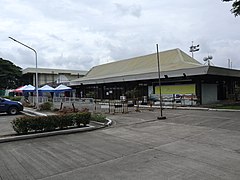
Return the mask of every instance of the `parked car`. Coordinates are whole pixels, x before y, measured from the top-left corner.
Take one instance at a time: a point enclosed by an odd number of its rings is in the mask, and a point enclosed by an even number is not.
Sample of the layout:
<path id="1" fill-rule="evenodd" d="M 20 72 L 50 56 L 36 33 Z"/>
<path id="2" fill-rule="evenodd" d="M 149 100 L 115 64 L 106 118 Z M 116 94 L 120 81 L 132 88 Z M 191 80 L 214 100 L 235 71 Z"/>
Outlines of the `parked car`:
<path id="1" fill-rule="evenodd" d="M 13 115 L 17 114 L 21 111 L 23 111 L 23 106 L 21 102 L 9 100 L 10 99 L 2 98 L 0 96 L 0 110 L 1 114 L 3 112 L 7 112 L 9 114 Z"/>

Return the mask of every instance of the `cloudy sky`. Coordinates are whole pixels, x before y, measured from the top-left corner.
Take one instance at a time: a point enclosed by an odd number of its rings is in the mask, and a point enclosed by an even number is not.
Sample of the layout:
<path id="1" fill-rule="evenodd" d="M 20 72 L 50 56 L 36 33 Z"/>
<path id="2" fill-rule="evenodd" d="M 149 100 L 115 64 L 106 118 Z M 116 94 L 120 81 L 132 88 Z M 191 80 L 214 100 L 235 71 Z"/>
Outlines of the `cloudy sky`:
<path id="1" fill-rule="evenodd" d="M 145 0 L 123 0 L 119 1 L 115 0 L 0 0 L 1 4 L 0 23 L 0 58 L 11 60 L 15 64 L 23 68 L 32 67 L 36 66 L 33 52 L 8 38 L 10 36 L 36 49 L 38 53 L 38 67 L 47 68 L 60 68 L 65 69 L 88 70 L 92 67 L 101 64 L 118 60 L 154 53 L 156 50 L 156 43 L 158 43 L 161 51 L 170 49 L 179 48 L 190 55 L 189 51 L 192 41 L 196 44 L 200 44 L 200 51 L 195 53 L 195 57 L 199 62 L 204 63 L 203 58 L 209 55 L 213 56 L 213 64 L 217 66 L 227 67 L 228 58 L 233 62 L 233 68 L 240 69 L 240 17 L 235 17 L 230 13 L 231 3 L 224 3 L 220 0 Z"/>

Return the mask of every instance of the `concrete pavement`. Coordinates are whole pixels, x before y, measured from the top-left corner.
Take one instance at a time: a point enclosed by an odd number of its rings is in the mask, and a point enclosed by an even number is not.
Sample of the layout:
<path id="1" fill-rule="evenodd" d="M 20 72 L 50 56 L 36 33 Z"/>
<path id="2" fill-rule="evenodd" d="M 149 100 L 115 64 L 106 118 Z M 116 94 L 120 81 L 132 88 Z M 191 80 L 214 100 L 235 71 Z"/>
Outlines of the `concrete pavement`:
<path id="1" fill-rule="evenodd" d="M 164 110 L 167 120 L 155 120 L 159 115 L 159 111 L 144 111 L 140 113 L 134 112 L 128 114 L 114 115 L 109 116 L 114 122 L 112 127 L 89 132 L 56 136 L 27 140 L 5 143 L 1 144 L 0 149 L 0 179 L 88 179 L 137 179 L 135 180 L 144 179 L 204 179 L 208 180 L 215 179 L 234 179 L 238 180 L 240 176 L 240 112 L 225 112 L 186 110 Z"/>

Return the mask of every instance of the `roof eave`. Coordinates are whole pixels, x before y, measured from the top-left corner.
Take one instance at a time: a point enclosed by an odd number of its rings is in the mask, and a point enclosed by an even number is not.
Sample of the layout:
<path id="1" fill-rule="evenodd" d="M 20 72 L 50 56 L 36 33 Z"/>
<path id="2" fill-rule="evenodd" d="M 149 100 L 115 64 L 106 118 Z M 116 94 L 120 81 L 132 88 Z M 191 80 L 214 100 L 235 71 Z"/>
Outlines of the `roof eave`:
<path id="1" fill-rule="evenodd" d="M 82 85 L 99 84 L 105 83 L 122 82 L 135 81 L 152 79 L 156 79 L 158 78 L 158 74 L 157 72 L 153 72 L 151 73 L 136 74 L 134 75 L 121 76 L 102 78 L 93 78 L 89 79 L 85 78 L 79 78 L 78 81 L 72 81 L 70 82 L 70 86 Z M 200 75 L 204 75 L 208 73 L 208 66 L 199 66 L 201 67 L 183 69 L 168 71 L 162 71 L 161 74 L 161 78 L 164 78 L 166 74 L 169 78 L 179 77 L 182 77 L 185 72 L 186 77 L 187 76 L 193 76 Z"/>

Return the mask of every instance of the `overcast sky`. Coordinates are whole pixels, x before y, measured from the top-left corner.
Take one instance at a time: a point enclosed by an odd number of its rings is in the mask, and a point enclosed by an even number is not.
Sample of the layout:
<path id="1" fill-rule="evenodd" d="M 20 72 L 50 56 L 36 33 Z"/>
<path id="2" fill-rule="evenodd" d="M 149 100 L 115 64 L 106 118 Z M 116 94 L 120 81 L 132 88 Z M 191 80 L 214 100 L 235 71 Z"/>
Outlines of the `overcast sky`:
<path id="1" fill-rule="evenodd" d="M 227 60 L 231 59 L 234 68 L 240 69 L 240 17 L 235 17 L 230 13 L 231 3 L 224 3 L 220 0 L 123 0 L 119 1 L 115 0 L 0 0 L 1 5 L 0 22 L 0 57 L 11 61 L 22 68 L 35 67 L 35 60 L 33 52 L 8 38 L 10 36 L 34 48 L 38 53 L 38 67 L 45 68 L 60 68 L 65 69 L 88 70 L 92 67 L 100 64 L 153 53 L 156 51 L 156 43 L 158 43 L 161 51 L 170 49 L 179 48 L 190 55 L 189 51 L 192 41 L 196 44 L 200 44 L 200 51 L 195 53 L 195 57 L 199 62 L 204 63 L 203 58 L 209 55 L 213 56 L 213 64 L 217 66 L 227 67 Z"/>

